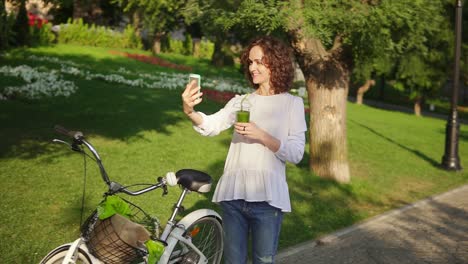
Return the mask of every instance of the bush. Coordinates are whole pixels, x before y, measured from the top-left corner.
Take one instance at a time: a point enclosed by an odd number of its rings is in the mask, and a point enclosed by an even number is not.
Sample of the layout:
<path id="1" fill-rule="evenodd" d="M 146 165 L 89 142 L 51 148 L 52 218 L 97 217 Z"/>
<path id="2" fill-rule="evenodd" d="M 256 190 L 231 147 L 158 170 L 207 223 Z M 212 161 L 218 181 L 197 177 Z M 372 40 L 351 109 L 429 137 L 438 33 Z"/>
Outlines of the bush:
<path id="1" fill-rule="evenodd" d="M 200 44 L 199 58 L 210 59 L 211 59 L 214 52 L 214 43 L 208 40 L 204 39 L 203 38 Z"/>
<path id="2" fill-rule="evenodd" d="M 164 38 L 161 43 L 161 48 L 162 52 L 169 53 L 181 54 L 186 55 L 193 55 L 193 40 L 191 35 L 187 34 L 184 41 L 174 39 L 169 35 Z M 195 57 L 206 59 L 211 59 L 214 51 L 214 43 L 206 39 L 202 39 L 200 43 L 199 54 Z"/>
<path id="3" fill-rule="evenodd" d="M 82 45 L 115 48 L 141 48 L 142 44 L 141 39 L 137 36 L 136 32 L 132 26 L 128 24 L 123 32 L 114 31 L 106 27 L 93 25 L 90 26 L 84 23 L 82 19 L 78 19 L 73 21 L 69 19 L 67 24 L 60 25 L 60 30 L 58 34 L 58 43 L 68 43 Z"/>
<path id="4" fill-rule="evenodd" d="M 193 42 L 192 38 L 190 34 L 185 34 L 185 40 L 183 42 L 183 49 L 184 55 L 193 55 Z"/>
<path id="5" fill-rule="evenodd" d="M 142 42 L 136 31 L 134 27 L 128 24 L 123 32 L 123 34 L 125 43 L 124 44 L 126 47 L 133 48 L 141 49 L 143 47 Z"/>
<path id="6" fill-rule="evenodd" d="M 184 46 L 183 41 L 174 39 L 169 35 L 166 38 L 165 42 L 166 46 L 164 50 L 164 52 L 171 53 L 182 54 L 186 54 L 186 52 L 184 50 Z"/>
<path id="7" fill-rule="evenodd" d="M 30 44 L 33 46 L 48 45 L 53 43 L 55 39 L 55 35 L 53 33 L 51 29 L 52 27 L 50 23 L 47 23 L 39 27 L 35 25 L 30 27 L 29 29 L 30 33 Z"/>

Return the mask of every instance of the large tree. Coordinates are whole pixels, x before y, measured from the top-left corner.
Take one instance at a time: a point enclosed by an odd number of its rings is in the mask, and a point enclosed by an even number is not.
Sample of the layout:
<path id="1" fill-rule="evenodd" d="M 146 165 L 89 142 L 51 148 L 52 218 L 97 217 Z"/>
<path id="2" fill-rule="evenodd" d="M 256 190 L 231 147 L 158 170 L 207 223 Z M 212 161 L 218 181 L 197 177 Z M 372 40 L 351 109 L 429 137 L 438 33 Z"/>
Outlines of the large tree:
<path id="1" fill-rule="evenodd" d="M 346 106 L 350 75 L 355 67 L 363 70 L 382 54 L 395 50 L 392 27 L 417 13 L 431 4 L 423 0 L 394 0 L 390 1 L 372 0 L 300 0 L 282 1 L 268 0 L 260 1 L 246 0 L 241 2 L 237 10 L 220 12 L 214 23 L 225 25 L 220 30 L 236 27 L 260 33 L 282 33 L 290 44 L 304 75 L 308 92 L 310 108 L 310 122 L 309 126 L 310 140 L 310 167 L 319 176 L 333 179 L 339 182 L 348 182 L 350 177 L 347 153 L 346 120 Z M 423 31 L 415 31 L 415 38 L 426 38 Z M 415 20 L 409 25 L 408 32 L 412 32 L 411 26 L 420 21 Z"/>
<path id="2" fill-rule="evenodd" d="M 394 87 L 405 92 L 414 103 L 415 114 L 420 116 L 422 103 L 425 98 L 437 96 L 448 75 L 447 68 L 451 61 L 449 54 L 452 53 L 453 33 L 447 12 L 447 6 L 444 6 L 444 1 L 403 1 L 384 1 L 379 4 L 374 16 L 368 18 L 372 20 L 380 20 L 386 24 L 382 33 L 373 36 L 381 42 L 381 47 L 387 47 L 372 59 L 363 61 L 354 67 L 353 71 L 355 79 L 366 83 L 358 91 L 358 100 L 370 83 L 370 77 L 372 72 L 377 75 L 385 75 L 387 79 L 391 79 Z M 448 8 L 451 12 L 454 8 Z"/>
<path id="3" fill-rule="evenodd" d="M 403 18 L 402 26 L 395 25 L 395 29 L 398 33 L 398 38 L 395 42 L 401 49 L 394 51 L 398 54 L 397 58 L 395 74 L 395 87 L 406 92 L 411 100 L 414 102 L 414 111 L 416 115 L 420 115 L 423 101 L 427 98 L 438 96 L 440 91 L 449 75 L 449 67 L 452 61 L 450 54 L 453 54 L 453 45 L 454 39 L 453 30 L 450 26 L 449 17 L 444 6 L 443 1 L 438 1 L 422 2 L 415 1 L 407 3 L 405 6 L 410 6 L 410 10 L 419 10 Z"/>

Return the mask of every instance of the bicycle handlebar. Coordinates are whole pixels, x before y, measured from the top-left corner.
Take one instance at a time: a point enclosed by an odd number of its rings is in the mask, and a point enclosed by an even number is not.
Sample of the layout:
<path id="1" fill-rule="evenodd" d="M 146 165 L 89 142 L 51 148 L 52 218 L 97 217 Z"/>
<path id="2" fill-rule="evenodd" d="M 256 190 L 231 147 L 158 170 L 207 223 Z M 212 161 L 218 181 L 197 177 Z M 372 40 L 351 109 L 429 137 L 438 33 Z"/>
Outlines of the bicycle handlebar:
<path id="1" fill-rule="evenodd" d="M 55 125 L 54 130 L 59 133 L 72 138 L 73 139 L 84 139 L 84 136 L 82 132 L 78 131 L 70 131 L 63 127 L 59 125 Z"/>
<path id="2" fill-rule="evenodd" d="M 168 183 L 166 178 L 158 177 L 158 183 L 152 184 L 148 187 L 135 191 L 128 190 L 127 188 L 116 182 L 112 182 L 109 178 L 102 163 L 101 159 L 98 153 L 94 147 L 86 140 L 82 132 L 78 131 L 71 131 L 57 124 L 54 128 L 56 132 L 71 138 L 73 141 L 71 145 L 71 149 L 75 151 L 85 153 L 82 149 L 77 146 L 81 145 L 85 145 L 88 149 L 93 155 L 99 167 L 102 178 L 107 185 L 109 189 L 108 193 L 113 194 L 121 192 L 129 195 L 136 196 L 140 195 L 145 193 L 162 187 L 164 191 L 163 195 L 167 194 L 167 187 Z M 58 142 L 67 143 L 60 140 L 56 140 Z M 173 181 L 169 181 L 169 185 L 172 185 Z"/>

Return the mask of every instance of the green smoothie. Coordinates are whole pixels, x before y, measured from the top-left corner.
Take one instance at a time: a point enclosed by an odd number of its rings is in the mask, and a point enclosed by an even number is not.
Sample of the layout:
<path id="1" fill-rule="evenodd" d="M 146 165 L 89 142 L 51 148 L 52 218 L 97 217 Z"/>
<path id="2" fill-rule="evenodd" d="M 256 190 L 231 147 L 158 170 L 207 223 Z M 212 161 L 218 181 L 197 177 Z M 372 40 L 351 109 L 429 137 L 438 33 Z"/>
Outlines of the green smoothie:
<path id="1" fill-rule="evenodd" d="M 237 122 L 247 123 L 249 122 L 250 112 L 248 111 L 244 111 L 242 110 L 237 112 Z"/>

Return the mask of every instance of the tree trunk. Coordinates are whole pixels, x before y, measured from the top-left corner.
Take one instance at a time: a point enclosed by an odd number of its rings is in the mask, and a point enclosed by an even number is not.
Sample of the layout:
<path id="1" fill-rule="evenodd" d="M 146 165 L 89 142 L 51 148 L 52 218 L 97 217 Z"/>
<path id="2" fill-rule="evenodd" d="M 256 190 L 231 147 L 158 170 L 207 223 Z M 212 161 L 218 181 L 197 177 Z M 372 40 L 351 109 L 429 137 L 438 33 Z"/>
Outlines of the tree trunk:
<path id="1" fill-rule="evenodd" d="M 85 9 L 86 7 L 85 2 L 84 4 L 82 0 L 73 0 L 73 19 L 75 20 L 86 17 L 85 16 Z"/>
<path id="2" fill-rule="evenodd" d="M 350 181 L 349 167 L 347 157 L 346 112 L 346 107 L 349 83 L 349 70 L 345 66 L 346 64 L 340 61 L 341 55 L 341 50 L 339 46 L 334 46 L 330 51 L 326 51 L 319 40 L 306 38 L 295 32 L 290 33 L 290 41 L 292 46 L 298 63 L 303 71 L 306 82 L 310 107 L 310 122 L 309 126 L 310 140 L 310 168 L 319 176 L 325 178 L 332 179 L 338 182 L 345 183 Z"/>
<path id="3" fill-rule="evenodd" d="M 100 25 L 104 24 L 103 17 L 102 18 L 103 11 L 101 7 L 101 0 L 94 0 L 90 2 L 92 3 L 87 4 L 89 5 L 89 10 L 87 10 L 88 12 L 89 22 L 93 24 L 100 24 Z"/>
<path id="4" fill-rule="evenodd" d="M 385 77 L 386 76 L 382 75 L 380 81 L 380 88 L 379 99 L 383 101 L 385 100 L 385 86 L 386 80 L 385 82 Z"/>
<path id="5" fill-rule="evenodd" d="M 421 116 L 421 109 L 422 101 L 422 97 L 417 97 L 414 102 L 414 114 L 417 116 Z"/>
<path id="6" fill-rule="evenodd" d="M 136 34 L 140 39 L 142 36 L 141 31 L 142 17 L 140 9 L 137 9 L 133 12 L 132 17 L 132 24 L 135 29 L 136 33 Z"/>
<path id="7" fill-rule="evenodd" d="M 309 125 L 310 135 L 310 166 L 315 173 L 320 177 L 332 179 L 344 183 L 349 182 L 350 178 L 347 157 L 346 115 L 346 101 L 348 90 L 347 84 L 343 87 L 338 87 L 331 89 L 326 88 L 307 77 L 307 89 L 309 94 L 310 112 L 311 121 Z"/>
<path id="8" fill-rule="evenodd" d="M 29 29 L 27 12 L 26 7 L 26 2 L 27 1 L 23 0 L 20 3 L 19 10 L 16 18 L 15 23 L 13 26 L 13 30 L 15 33 L 15 41 L 17 46 L 20 46 L 29 45 L 30 41 L 30 36 Z"/>
<path id="9" fill-rule="evenodd" d="M 5 5 L 5 0 L 0 0 L 0 50 L 3 50 L 9 47 L 8 39 L 9 35 L 7 22 L 7 15 Z"/>
<path id="10" fill-rule="evenodd" d="M 199 38 L 194 38 L 192 39 L 193 43 L 193 54 L 191 54 L 195 57 L 199 57 L 200 55 L 201 39 Z"/>
<path id="11" fill-rule="evenodd" d="M 364 93 L 366 93 L 371 87 L 375 85 L 375 80 L 374 80 L 370 79 L 372 80 L 367 80 L 364 85 L 359 88 L 357 92 L 357 98 L 356 103 L 360 105 L 363 103 L 363 99 Z"/>
<path id="12" fill-rule="evenodd" d="M 160 54 L 161 52 L 161 43 L 160 39 L 155 38 L 152 46 L 152 52 L 155 54 Z"/>
<path id="13" fill-rule="evenodd" d="M 152 46 L 152 50 L 153 54 L 160 54 L 161 52 L 161 41 L 164 36 L 164 34 L 160 33 L 155 33 Z"/>
<path id="14" fill-rule="evenodd" d="M 214 45 L 214 51 L 211 60 L 211 64 L 218 67 L 226 66 L 230 66 L 234 65 L 234 60 L 232 55 L 228 53 L 229 47 L 225 40 L 220 38 L 216 38 Z"/>

